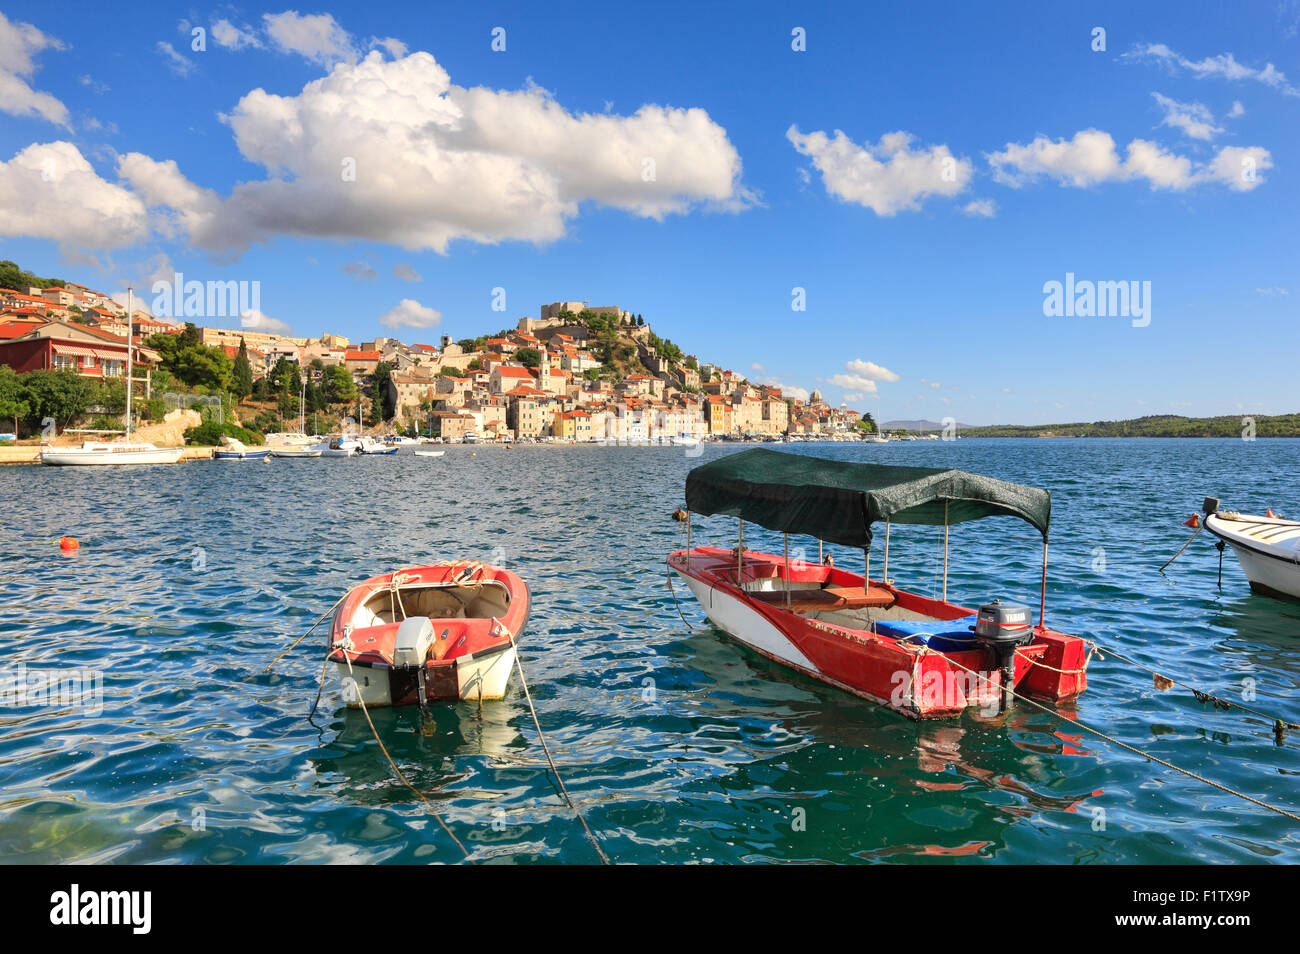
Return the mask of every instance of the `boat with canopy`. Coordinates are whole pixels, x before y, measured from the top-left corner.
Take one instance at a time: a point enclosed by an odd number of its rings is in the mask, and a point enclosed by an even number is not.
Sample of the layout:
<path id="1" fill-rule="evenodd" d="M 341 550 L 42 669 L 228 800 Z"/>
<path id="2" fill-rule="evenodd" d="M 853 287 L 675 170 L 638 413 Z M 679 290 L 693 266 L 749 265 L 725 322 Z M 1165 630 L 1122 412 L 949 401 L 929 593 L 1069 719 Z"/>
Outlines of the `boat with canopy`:
<path id="1" fill-rule="evenodd" d="M 1087 642 L 1045 626 L 1046 568 L 1051 499 L 1046 490 L 956 470 L 852 463 L 759 448 L 723 457 L 692 469 L 686 480 L 687 547 L 668 556 L 669 570 L 685 581 L 713 625 L 764 656 L 821 681 L 888 706 L 912 718 L 953 716 L 972 706 L 993 714 L 1012 704 L 1013 693 L 1053 702 L 1075 698 L 1086 689 Z M 994 516 L 1012 516 L 1028 523 L 1042 534 L 1043 574 L 1037 624 L 1031 607 L 995 599 L 973 608 L 947 601 L 949 527 Z M 897 588 L 889 578 L 889 534 L 894 523 L 943 526 L 943 587 L 940 599 Z M 814 536 L 820 542 L 861 549 L 865 572 L 857 574 L 821 558 L 817 564 L 790 560 L 789 534 Z M 740 532 L 737 548 L 692 547 L 690 514 L 736 516 Z M 784 534 L 783 556 L 744 549 L 745 522 Z M 883 524 L 883 562 L 880 579 L 871 579 L 871 552 Z"/>

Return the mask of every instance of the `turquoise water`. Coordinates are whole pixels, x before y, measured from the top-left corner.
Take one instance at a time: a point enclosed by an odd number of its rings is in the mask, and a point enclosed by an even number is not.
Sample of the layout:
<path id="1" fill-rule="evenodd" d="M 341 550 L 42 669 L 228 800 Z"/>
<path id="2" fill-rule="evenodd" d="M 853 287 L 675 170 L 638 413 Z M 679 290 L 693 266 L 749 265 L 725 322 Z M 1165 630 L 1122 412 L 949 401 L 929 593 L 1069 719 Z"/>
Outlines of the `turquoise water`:
<path id="1" fill-rule="evenodd" d="M 356 581 L 397 566 L 461 556 L 503 563 L 529 581 L 534 609 L 520 648 L 542 724 L 570 791 L 616 862 L 1296 862 L 1298 825 L 1023 708 L 993 723 L 975 718 L 917 724 L 777 667 L 710 629 L 680 585 L 684 626 L 665 584 L 664 555 L 683 543 L 684 528 L 670 520 L 690 466 L 743 448 L 730 444 L 692 459 L 676 448 L 449 448 L 446 456 L 214 463 L 122 470 L 15 467 L 0 469 L 0 494 L 10 503 L 0 554 L 6 597 L 0 611 L 3 666 L 98 672 L 103 707 L 10 705 L 0 708 L 0 857 L 9 862 L 460 862 L 464 857 L 410 792 L 394 779 L 361 714 L 344 710 L 331 686 L 311 723 L 324 634 L 307 639 L 268 676 L 257 673 Z M 786 449 L 848 459 L 956 467 L 1050 488 L 1055 498 L 1047 620 L 1059 629 L 1096 639 L 1198 687 L 1237 693 L 1253 679 L 1256 707 L 1300 722 L 1300 606 L 1252 596 L 1230 552 L 1217 589 L 1217 553 L 1204 533 L 1163 576 L 1155 571 L 1192 532 L 1178 525 L 1211 493 L 1229 509 L 1300 514 L 1300 440 L 966 440 L 882 445 L 795 445 Z M 594 862 L 595 854 L 555 791 L 517 680 L 503 703 L 436 707 L 434 735 L 419 736 L 411 710 L 378 710 L 374 722 L 393 757 L 479 862 Z M 1265 720 L 1201 705 L 1185 691 L 1156 692 L 1149 676 L 1111 657 L 1092 662 L 1089 691 L 1068 712 L 1125 741 L 1276 805 L 1300 806 L 1300 733 L 1278 747 Z M 997 518 L 953 529 L 949 597 L 972 605 L 995 595 L 1038 603 L 1039 541 L 1029 526 Z M 889 566 L 898 585 L 928 593 L 937 586 L 938 528 L 895 528 Z M 696 520 L 695 543 L 734 545 L 735 521 Z M 746 540 L 779 553 L 780 538 L 747 529 Z M 63 557 L 54 540 L 75 534 L 83 548 Z M 861 555 L 839 551 L 837 564 L 858 567 Z"/>

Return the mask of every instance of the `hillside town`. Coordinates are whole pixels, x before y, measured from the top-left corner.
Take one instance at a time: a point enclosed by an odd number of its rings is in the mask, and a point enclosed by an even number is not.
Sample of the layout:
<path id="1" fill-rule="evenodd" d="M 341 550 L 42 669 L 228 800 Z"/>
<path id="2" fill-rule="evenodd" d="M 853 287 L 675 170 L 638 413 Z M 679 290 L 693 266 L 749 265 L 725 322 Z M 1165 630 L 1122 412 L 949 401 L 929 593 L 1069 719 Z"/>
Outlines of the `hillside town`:
<path id="1" fill-rule="evenodd" d="M 341 389 L 346 397 L 376 393 L 375 415 L 360 411 L 361 424 L 377 431 L 419 434 L 449 442 L 549 440 L 570 442 L 814 438 L 854 434 L 859 413 L 830 406 L 816 390 L 804 401 L 785 395 L 780 387 L 752 382 L 735 372 L 682 353 L 672 342 L 659 338 L 641 317 L 617 306 L 592 306 L 580 301 L 555 301 L 492 336 L 455 340 L 444 334 L 437 343 L 407 343 L 390 336 L 356 343 L 336 333 L 308 339 L 247 328 L 212 327 L 157 317 L 140 308 L 132 316 L 135 394 L 146 402 L 153 397 L 155 373 L 166 360 L 168 336 L 187 334 L 232 361 L 245 360 L 256 392 L 288 369 L 296 380 L 323 392 L 344 368 L 353 386 Z M 18 372 L 63 370 L 98 379 L 121 378 L 126 368 L 127 310 L 111 296 L 70 281 L 44 287 L 0 288 L 0 364 Z"/>

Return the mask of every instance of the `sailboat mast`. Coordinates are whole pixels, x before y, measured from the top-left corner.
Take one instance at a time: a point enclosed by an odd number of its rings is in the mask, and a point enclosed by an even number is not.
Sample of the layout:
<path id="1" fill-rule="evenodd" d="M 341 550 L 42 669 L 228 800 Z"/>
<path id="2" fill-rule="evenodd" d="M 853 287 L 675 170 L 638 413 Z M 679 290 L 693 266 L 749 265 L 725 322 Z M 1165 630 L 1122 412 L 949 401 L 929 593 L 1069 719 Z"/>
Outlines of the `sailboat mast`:
<path id="1" fill-rule="evenodd" d="M 133 364 L 132 357 L 133 348 L 132 343 L 133 289 L 129 286 L 128 291 L 127 326 L 126 398 L 125 432 L 126 440 L 130 441 L 131 435 L 132 391 Z"/>

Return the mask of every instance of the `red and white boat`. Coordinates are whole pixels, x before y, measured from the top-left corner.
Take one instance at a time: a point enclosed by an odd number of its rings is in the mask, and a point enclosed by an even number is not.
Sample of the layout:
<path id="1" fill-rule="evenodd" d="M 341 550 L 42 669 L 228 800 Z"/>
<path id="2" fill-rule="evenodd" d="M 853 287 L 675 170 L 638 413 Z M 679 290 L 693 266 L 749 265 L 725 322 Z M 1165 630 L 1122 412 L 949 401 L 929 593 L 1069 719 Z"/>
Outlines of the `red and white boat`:
<path id="1" fill-rule="evenodd" d="M 1052 703 L 1075 698 L 1086 689 L 1087 641 L 1049 629 L 1042 622 L 1043 599 L 1036 626 L 1029 607 L 993 600 L 975 609 L 946 601 L 947 525 L 993 515 L 1017 515 L 1042 531 L 1044 543 L 1044 597 L 1050 497 L 1046 491 L 953 470 L 846 463 L 756 448 L 694 468 L 687 480 L 687 512 L 739 516 L 742 544 L 733 550 L 690 546 L 689 515 L 687 549 L 670 554 L 667 565 L 686 583 L 714 625 L 757 652 L 792 669 L 918 719 L 958 715 L 969 706 L 993 715 L 1013 701 L 1003 690 Z M 789 533 L 806 533 L 824 541 L 862 548 L 869 569 L 872 526 L 876 522 L 944 525 L 944 599 L 933 599 L 897 588 L 888 579 L 888 528 L 882 581 L 833 566 L 789 561 Z M 743 529 L 746 521 L 786 534 L 784 556 L 744 550 Z"/>
<path id="2" fill-rule="evenodd" d="M 529 614 L 529 590 L 520 577 L 506 570 L 470 560 L 403 569 L 368 579 L 353 589 L 336 612 L 331 630 L 329 656 L 340 676 L 345 703 L 351 708 L 421 704 L 434 701 L 499 699 L 505 694 L 515 662 L 515 640 L 522 632 Z"/>

